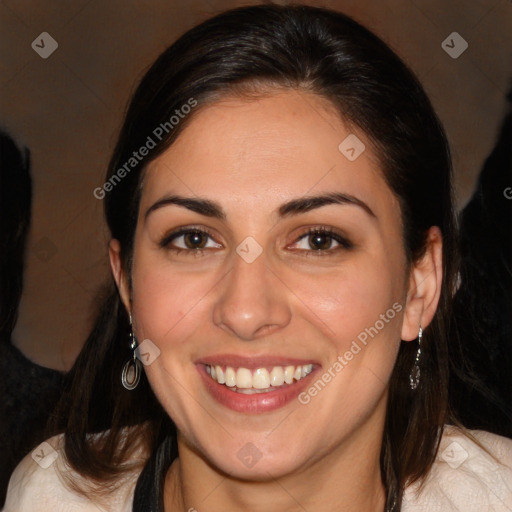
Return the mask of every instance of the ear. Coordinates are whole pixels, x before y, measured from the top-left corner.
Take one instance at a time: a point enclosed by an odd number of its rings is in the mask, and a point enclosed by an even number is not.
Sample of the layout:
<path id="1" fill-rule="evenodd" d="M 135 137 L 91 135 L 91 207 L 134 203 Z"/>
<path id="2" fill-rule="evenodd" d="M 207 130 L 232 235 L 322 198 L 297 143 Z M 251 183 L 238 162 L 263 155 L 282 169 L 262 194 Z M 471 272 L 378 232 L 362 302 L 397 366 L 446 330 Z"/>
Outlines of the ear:
<path id="1" fill-rule="evenodd" d="M 405 311 L 402 326 L 401 338 L 405 341 L 411 341 L 417 338 L 420 326 L 424 329 L 429 325 L 433 318 L 438 305 L 441 291 L 443 273 L 442 262 L 442 235 L 440 229 L 435 226 L 430 228 L 428 232 L 425 253 L 421 259 L 414 263 L 411 269 Z"/>
<path id="2" fill-rule="evenodd" d="M 127 278 L 122 268 L 121 251 L 121 247 L 119 241 L 116 239 L 112 239 L 109 244 L 109 255 L 111 268 L 113 275 L 115 281 L 121 297 L 121 299 L 128 313 L 130 314 L 131 310 L 130 292 Z"/>

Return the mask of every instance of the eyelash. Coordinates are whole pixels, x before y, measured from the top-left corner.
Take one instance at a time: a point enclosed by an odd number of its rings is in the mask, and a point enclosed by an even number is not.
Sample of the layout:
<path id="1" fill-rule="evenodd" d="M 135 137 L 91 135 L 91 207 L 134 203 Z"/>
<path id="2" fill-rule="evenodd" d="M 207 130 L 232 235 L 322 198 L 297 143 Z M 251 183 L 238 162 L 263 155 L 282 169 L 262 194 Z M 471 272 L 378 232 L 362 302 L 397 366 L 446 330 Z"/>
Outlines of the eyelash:
<path id="1" fill-rule="evenodd" d="M 325 235 L 332 240 L 336 241 L 339 245 L 338 247 L 322 250 L 323 249 L 297 250 L 311 256 L 318 256 L 322 257 L 331 255 L 339 250 L 350 250 L 355 246 L 346 238 L 331 228 L 322 226 L 310 228 L 300 235 L 300 237 L 293 243 L 295 244 L 307 237 L 318 234 Z M 211 239 L 215 241 L 214 235 L 205 228 L 189 227 L 182 228 L 165 236 L 159 244 L 160 248 L 166 248 L 177 255 L 183 252 L 191 253 L 195 256 L 201 256 L 207 249 L 200 248 L 192 249 L 185 249 L 170 246 L 171 242 L 184 235 L 193 234 L 207 235 Z"/>
<path id="2" fill-rule="evenodd" d="M 303 233 L 300 236 L 294 243 L 295 244 L 302 240 L 311 236 L 319 234 L 324 235 L 338 243 L 339 246 L 323 250 L 322 249 L 312 250 L 314 249 L 304 250 L 299 249 L 298 251 L 303 252 L 308 256 L 321 257 L 331 256 L 341 250 L 350 250 L 355 246 L 343 235 L 331 228 L 322 226 L 309 228 Z"/>
<path id="3" fill-rule="evenodd" d="M 204 253 L 205 249 L 187 249 L 172 247 L 170 247 L 171 242 L 183 235 L 192 234 L 197 234 L 206 235 L 214 241 L 214 235 L 205 228 L 188 227 L 186 228 L 182 228 L 165 236 L 159 244 L 161 248 L 166 248 L 170 251 L 176 254 L 179 254 L 183 252 L 192 253 L 196 256 L 200 256 Z"/>

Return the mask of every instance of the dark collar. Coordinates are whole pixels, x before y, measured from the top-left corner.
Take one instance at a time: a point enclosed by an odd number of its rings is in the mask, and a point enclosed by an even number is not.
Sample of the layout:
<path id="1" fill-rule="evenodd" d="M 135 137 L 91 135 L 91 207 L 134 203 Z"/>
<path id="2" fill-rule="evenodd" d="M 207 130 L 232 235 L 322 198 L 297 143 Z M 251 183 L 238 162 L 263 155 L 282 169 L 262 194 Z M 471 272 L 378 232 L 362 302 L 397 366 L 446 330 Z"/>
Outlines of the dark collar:
<path id="1" fill-rule="evenodd" d="M 132 512 L 164 512 L 164 508 L 163 493 L 166 474 L 174 459 L 176 450 L 174 436 L 168 436 L 164 440 L 153 453 L 148 460 L 137 481 L 134 493 Z"/>

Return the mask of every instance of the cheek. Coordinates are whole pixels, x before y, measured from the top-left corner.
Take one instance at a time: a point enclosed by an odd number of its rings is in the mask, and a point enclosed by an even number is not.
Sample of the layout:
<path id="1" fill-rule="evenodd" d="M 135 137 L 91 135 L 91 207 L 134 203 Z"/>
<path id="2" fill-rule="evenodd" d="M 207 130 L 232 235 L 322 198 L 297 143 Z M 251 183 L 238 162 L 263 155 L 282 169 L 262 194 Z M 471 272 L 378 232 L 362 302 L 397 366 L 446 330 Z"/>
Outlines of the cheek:
<path id="1" fill-rule="evenodd" d="M 374 260 L 369 262 L 362 259 L 357 263 L 347 265 L 334 272 L 320 276 L 301 276 L 294 284 L 293 289 L 302 300 L 307 309 L 311 312 L 310 316 L 313 320 L 322 330 L 326 336 L 338 345 L 341 350 L 367 328 L 374 325 L 396 302 L 400 302 L 402 298 L 402 279 L 388 262 Z M 393 309 L 388 316 L 397 317 Z"/>
<path id="2" fill-rule="evenodd" d="M 326 359 L 322 374 L 316 378 L 327 382 L 326 391 L 317 392 L 325 386 L 315 381 L 306 391 L 306 400 L 312 400 L 312 406 L 336 413 L 331 415 L 329 421 L 336 426 L 331 440 L 326 433 L 326 443 L 334 440 L 338 433 L 351 426 L 348 418 L 367 418 L 377 406 L 385 390 L 393 368 L 399 346 L 401 324 L 403 268 L 385 259 L 368 261 L 363 260 L 329 275 L 297 280 L 297 295 L 304 298 L 304 315 L 308 314 L 311 322 L 324 334 Z"/>
<path id="3" fill-rule="evenodd" d="M 161 263 L 157 264 L 149 258 L 141 257 L 133 267 L 133 311 L 139 337 L 149 338 L 167 352 L 176 350 L 181 344 L 189 338 L 196 328 L 204 322 L 206 300 L 216 281 L 216 277 L 208 273 L 197 276 L 171 269 Z"/>
<path id="4" fill-rule="evenodd" d="M 197 379 L 190 372 L 190 362 L 194 348 L 191 340 L 198 337 L 196 331 L 203 328 L 208 310 L 207 299 L 209 290 L 214 286 L 213 276 L 204 275 L 202 278 L 167 268 L 161 262 L 158 266 L 145 255 L 134 261 L 132 277 L 133 285 L 133 315 L 136 322 L 136 332 L 139 340 L 150 339 L 160 350 L 158 359 L 144 368 L 152 389 L 160 402 L 167 411 L 173 411 L 172 417 L 179 428 L 186 429 L 186 425 L 193 423 L 194 412 L 188 402 L 191 395 L 199 396 Z"/>
<path id="5" fill-rule="evenodd" d="M 144 336 L 164 343 L 170 337 L 177 341 L 185 335 L 183 329 L 186 325 L 190 326 L 196 321 L 201 309 L 198 305 L 208 291 L 205 280 L 189 279 L 174 273 L 162 273 L 147 271 L 138 276 L 135 272 L 133 282 L 133 306 L 134 316 L 137 321 L 137 328 Z M 175 335 L 181 332 L 181 336 Z"/>

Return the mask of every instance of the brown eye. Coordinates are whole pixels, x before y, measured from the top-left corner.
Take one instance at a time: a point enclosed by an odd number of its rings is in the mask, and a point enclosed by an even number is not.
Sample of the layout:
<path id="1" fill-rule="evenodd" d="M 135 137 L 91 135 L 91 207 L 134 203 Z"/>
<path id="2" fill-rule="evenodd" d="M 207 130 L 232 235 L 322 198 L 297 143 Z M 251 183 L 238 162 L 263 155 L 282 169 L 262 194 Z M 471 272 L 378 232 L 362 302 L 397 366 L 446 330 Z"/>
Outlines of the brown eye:
<path id="1" fill-rule="evenodd" d="M 160 246 L 169 250 L 177 252 L 185 251 L 194 252 L 199 252 L 211 248 L 215 249 L 223 247 L 214 241 L 213 236 L 207 232 L 199 229 L 180 229 L 164 238 L 160 243 Z"/>
<path id="2" fill-rule="evenodd" d="M 353 248 L 353 244 L 346 238 L 339 233 L 329 228 L 313 228 L 304 233 L 293 245 L 293 249 L 299 249 L 307 253 L 315 253 L 319 255 L 327 255 L 344 249 L 347 250 Z"/>
<path id="3" fill-rule="evenodd" d="M 309 235 L 308 240 L 310 247 L 314 250 L 327 250 L 331 248 L 333 240 L 333 237 L 321 232 L 318 232 L 313 234 Z"/>
<path id="4" fill-rule="evenodd" d="M 184 242 L 187 248 L 192 249 L 199 249 L 204 248 L 207 242 L 208 235 L 201 232 L 190 232 L 183 235 Z"/>

